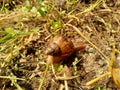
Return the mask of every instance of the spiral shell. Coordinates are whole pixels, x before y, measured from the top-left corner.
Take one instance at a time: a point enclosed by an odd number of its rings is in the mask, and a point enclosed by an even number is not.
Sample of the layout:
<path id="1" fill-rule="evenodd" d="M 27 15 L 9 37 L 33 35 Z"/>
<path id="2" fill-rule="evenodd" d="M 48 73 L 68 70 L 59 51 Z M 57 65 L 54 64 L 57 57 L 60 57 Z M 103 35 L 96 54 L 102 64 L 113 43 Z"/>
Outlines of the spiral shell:
<path id="1" fill-rule="evenodd" d="M 66 37 L 59 35 L 55 36 L 50 42 L 50 43 L 47 48 L 45 52 L 45 53 L 47 56 L 47 61 L 46 59 L 47 63 L 47 64 L 51 64 L 58 63 L 64 60 L 69 57 L 75 52 L 79 50 L 84 48 L 83 45 L 79 45 L 79 47 L 74 47 L 74 45 L 72 41 L 67 39 Z"/>

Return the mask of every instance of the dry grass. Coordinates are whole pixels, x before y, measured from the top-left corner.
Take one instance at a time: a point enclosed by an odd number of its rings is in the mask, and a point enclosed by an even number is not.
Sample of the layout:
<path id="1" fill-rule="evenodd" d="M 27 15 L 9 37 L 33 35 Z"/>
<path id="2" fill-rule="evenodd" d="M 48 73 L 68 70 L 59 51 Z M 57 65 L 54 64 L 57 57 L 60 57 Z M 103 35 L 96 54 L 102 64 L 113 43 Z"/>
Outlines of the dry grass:
<path id="1" fill-rule="evenodd" d="M 115 43 L 115 49 L 119 54 L 115 54 L 115 58 L 120 57 L 120 43 L 119 45 L 120 39 L 120 5 L 119 0 L 115 1 L 116 0 L 91 0 L 87 2 L 87 0 L 46 0 L 38 2 L 37 0 L 32 0 L 20 1 L 16 0 L 10 3 L 8 2 L 5 3 L 0 5 L 1 10 L 0 15 L 0 81 L 2 82 L 0 85 L 1 90 L 11 90 L 15 89 L 20 90 L 24 89 L 25 90 L 38 90 L 39 82 L 42 78 L 46 65 L 45 60 L 46 56 L 44 55 L 44 51 L 47 46 L 49 39 L 54 36 L 58 34 L 63 34 L 74 42 L 79 39 L 86 43 L 86 48 L 83 52 L 76 55 L 77 61 L 73 59 L 76 64 L 75 65 L 71 64 L 70 65 L 66 63 L 71 72 L 70 73 L 73 77 L 75 73 L 78 77 L 66 81 L 64 85 L 64 80 L 56 80 L 51 69 L 51 65 L 49 68 L 45 79 L 43 87 L 42 85 L 43 90 L 63 90 L 63 88 L 69 88 L 69 90 L 94 90 L 92 89 L 99 90 L 114 90 L 117 88 L 113 81 L 113 79 L 108 77 L 103 77 L 105 78 L 100 80 L 96 83 L 91 86 L 86 86 L 86 83 L 92 79 L 99 76 L 104 73 L 108 71 L 109 63 L 111 59 L 112 47 L 113 43 Z M 55 67 L 55 75 L 60 76 L 60 77 L 64 75 L 64 66 L 65 65 L 61 64 Z M 13 6 L 9 5 L 14 2 Z"/>

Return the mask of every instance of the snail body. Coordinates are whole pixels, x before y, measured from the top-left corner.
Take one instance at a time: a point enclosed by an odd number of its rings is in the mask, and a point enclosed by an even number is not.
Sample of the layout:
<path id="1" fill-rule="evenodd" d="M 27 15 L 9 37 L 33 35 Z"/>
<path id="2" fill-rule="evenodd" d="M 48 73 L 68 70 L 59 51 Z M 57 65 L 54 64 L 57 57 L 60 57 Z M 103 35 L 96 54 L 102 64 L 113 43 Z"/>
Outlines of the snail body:
<path id="1" fill-rule="evenodd" d="M 86 47 L 82 44 L 77 46 L 74 45 L 72 41 L 67 39 L 66 37 L 59 35 L 57 36 L 56 36 L 51 40 L 49 45 L 48 46 L 48 47 L 45 52 L 45 53 L 47 56 L 47 61 L 46 59 L 47 63 L 47 64 L 51 64 L 58 63 L 66 59 L 72 55 L 73 53 L 82 49 Z"/>

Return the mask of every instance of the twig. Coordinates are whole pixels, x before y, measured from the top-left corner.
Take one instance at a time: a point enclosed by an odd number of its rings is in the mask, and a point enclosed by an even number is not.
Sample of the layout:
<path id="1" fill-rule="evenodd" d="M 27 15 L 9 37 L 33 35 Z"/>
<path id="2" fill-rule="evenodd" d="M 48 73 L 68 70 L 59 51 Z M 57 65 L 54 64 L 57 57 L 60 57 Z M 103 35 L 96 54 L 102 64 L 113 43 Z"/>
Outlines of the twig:
<path id="1" fill-rule="evenodd" d="M 38 90 L 42 90 L 42 86 L 45 80 L 45 76 L 46 77 L 49 66 L 50 65 L 46 64 L 46 67 L 42 80 L 39 81 L 41 81 L 39 86 Z"/>
<path id="2" fill-rule="evenodd" d="M 91 80 L 92 81 L 87 82 L 86 85 L 90 85 L 96 82 L 106 76 L 111 75 L 111 72 L 106 72 L 108 73 L 105 73 L 100 76 L 96 78 Z"/>
<path id="3" fill-rule="evenodd" d="M 67 80 L 64 80 L 65 86 L 65 90 L 69 90 L 68 87 L 68 85 Z M 64 77 L 66 77 L 66 74 L 64 72 Z"/>
<path id="4" fill-rule="evenodd" d="M 76 76 L 66 77 L 58 77 L 57 75 L 56 79 L 59 80 L 69 80 L 74 79 L 80 76 Z"/>

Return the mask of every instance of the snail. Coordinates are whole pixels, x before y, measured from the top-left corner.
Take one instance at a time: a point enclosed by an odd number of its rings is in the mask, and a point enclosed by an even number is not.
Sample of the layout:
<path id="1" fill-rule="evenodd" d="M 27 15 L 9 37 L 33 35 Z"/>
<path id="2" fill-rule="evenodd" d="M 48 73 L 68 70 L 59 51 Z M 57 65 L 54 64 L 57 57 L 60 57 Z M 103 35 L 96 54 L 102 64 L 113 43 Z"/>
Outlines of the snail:
<path id="1" fill-rule="evenodd" d="M 46 63 L 46 67 L 45 72 L 43 78 L 43 79 L 40 83 L 38 90 L 41 90 L 42 88 L 42 86 L 44 82 L 44 80 L 46 76 L 48 69 L 49 65 L 57 64 L 58 63 L 63 61 L 68 58 L 73 54 L 76 52 L 85 48 L 85 45 L 83 43 L 79 42 L 76 43 L 78 44 L 73 44 L 73 42 L 65 37 L 61 35 L 56 35 L 58 36 L 55 36 L 52 40 L 51 39 L 49 44 L 45 51 L 45 55 L 47 55 Z"/>
<path id="2" fill-rule="evenodd" d="M 58 35 L 54 37 L 50 42 L 50 43 L 47 48 L 45 52 L 45 53 L 47 56 L 46 63 L 49 64 L 53 64 L 58 63 L 66 59 L 72 55 L 74 53 L 85 48 L 85 45 L 83 43 L 79 42 L 76 44 L 72 44 L 74 43 L 70 40 L 69 40 L 65 37 L 61 35 Z"/>

